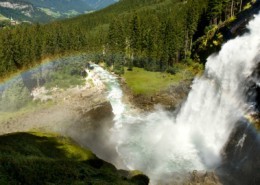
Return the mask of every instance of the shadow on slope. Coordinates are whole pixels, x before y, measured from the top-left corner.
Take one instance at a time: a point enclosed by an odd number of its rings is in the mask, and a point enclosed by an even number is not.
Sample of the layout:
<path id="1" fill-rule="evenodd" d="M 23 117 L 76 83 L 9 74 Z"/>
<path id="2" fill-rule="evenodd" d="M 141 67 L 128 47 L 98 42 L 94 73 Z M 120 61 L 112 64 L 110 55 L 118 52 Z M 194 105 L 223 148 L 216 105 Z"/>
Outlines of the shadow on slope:
<path id="1" fill-rule="evenodd" d="M 30 133 L 15 133 L 6 135 L 0 136 L 0 184 L 39 184 L 37 185 L 46 184 L 81 184 L 104 185 L 108 184 L 121 185 L 129 185 L 134 184 L 143 185 L 148 184 L 149 180 L 145 175 L 139 175 L 138 181 L 136 181 L 136 177 L 130 177 L 130 175 L 123 175 L 112 165 L 98 158 L 90 151 L 82 148 L 69 139 L 64 137 L 52 134 Z"/>

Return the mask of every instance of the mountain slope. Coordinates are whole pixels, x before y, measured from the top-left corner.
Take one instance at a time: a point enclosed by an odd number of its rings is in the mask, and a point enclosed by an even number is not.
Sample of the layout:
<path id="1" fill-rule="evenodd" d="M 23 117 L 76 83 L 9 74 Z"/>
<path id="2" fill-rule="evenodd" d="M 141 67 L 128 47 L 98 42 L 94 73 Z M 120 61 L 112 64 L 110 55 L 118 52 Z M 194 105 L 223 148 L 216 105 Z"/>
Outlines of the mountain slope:
<path id="1" fill-rule="evenodd" d="M 81 0 L 85 2 L 94 9 L 97 10 L 101 9 L 115 3 L 119 1 L 120 0 Z"/>
<path id="2" fill-rule="evenodd" d="M 41 22 L 46 22 L 52 19 L 52 17 L 46 14 L 42 11 L 34 6 L 30 3 L 24 1 L 16 0 L 0 0 L 0 13 L 4 16 L 10 19 L 11 18 L 12 18 L 19 21 Z"/>
<path id="3" fill-rule="evenodd" d="M 86 12 L 93 10 L 87 3 L 82 1 L 83 0 L 72 0 L 74 1 L 68 0 L 0 0 L 0 13 L 4 16 L 9 18 L 13 17 L 12 18 L 19 21 L 41 22 L 45 22 L 59 18 L 66 18 L 85 13 Z"/>
<path id="4" fill-rule="evenodd" d="M 82 0 L 25 0 L 23 1 L 28 2 L 34 5 L 34 6 L 42 9 L 43 8 L 47 8 L 55 12 L 59 12 L 61 14 L 66 14 L 66 13 L 74 11 L 78 13 L 79 14 L 92 10 L 92 9 L 87 3 Z"/>

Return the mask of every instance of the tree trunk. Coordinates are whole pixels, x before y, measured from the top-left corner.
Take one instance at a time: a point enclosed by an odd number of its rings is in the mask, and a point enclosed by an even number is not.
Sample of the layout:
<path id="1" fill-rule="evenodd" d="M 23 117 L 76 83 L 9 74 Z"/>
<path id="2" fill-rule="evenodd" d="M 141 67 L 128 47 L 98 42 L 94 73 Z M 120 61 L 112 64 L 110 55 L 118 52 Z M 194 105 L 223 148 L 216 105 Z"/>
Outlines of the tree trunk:
<path id="1" fill-rule="evenodd" d="M 231 5 L 231 17 L 234 15 L 234 11 L 233 13 L 234 9 L 234 0 L 232 0 Z"/>
<path id="2" fill-rule="evenodd" d="M 176 54 L 175 62 L 179 62 L 179 57 L 180 59 L 179 52 L 180 51 L 177 51 Z"/>
<path id="3" fill-rule="evenodd" d="M 187 57 L 187 55 L 188 45 L 189 39 L 188 30 L 186 33 L 185 43 L 184 54 L 184 59 L 188 58 Z"/>
<path id="4" fill-rule="evenodd" d="M 229 16 L 228 18 L 228 9 L 229 9 L 226 5 L 225 12 L 225 21 L 228 20 Z"/>
<path id="5" fill-rule="evenodd" d="M 213 24 L 217 25 L 218 23 L 218 18 L 216 17 L 214 18 L 213 19 Z"/>
<path id="6" fill-rule="evenodd" d="M 240 8 L 239 12 L 243 11 L 242 10 L 242 8 L 243 0 L 241 0 L 240 3 Z"/>
<path id="7" fill-rule="evenodd" d="M 189 50 L 191 51 L 192 50 L 193 38 L 191 36 L 190 42 L 190 46 Z"/>

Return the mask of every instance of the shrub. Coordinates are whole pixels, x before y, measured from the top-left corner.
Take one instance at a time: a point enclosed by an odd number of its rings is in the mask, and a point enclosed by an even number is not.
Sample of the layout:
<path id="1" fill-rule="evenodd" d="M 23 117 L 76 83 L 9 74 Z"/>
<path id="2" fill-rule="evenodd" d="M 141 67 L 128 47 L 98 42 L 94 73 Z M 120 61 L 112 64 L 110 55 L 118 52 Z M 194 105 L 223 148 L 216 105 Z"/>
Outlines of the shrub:
<path id="1" fill-rule="evenodd" d="M 165 71 L 168 73 L 172 74 L 173 75 L 177 73 L 177 69 L 174 67 L 170 67 Z"/>

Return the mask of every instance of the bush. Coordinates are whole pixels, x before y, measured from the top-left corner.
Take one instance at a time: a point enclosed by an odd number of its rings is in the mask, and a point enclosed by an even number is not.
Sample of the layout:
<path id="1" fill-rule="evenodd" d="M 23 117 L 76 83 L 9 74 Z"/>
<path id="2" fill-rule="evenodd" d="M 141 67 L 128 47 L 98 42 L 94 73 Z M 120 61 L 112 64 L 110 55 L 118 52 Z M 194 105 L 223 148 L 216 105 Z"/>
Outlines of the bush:
<path id="1" fill-rule="evenodd" d="M 170 67 L 165 71 L 168 73 L 172 74 L 173 75 L 177 73 L 177 69 L 174 67 Z"/>

